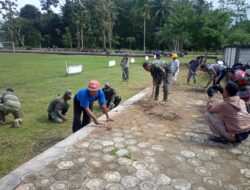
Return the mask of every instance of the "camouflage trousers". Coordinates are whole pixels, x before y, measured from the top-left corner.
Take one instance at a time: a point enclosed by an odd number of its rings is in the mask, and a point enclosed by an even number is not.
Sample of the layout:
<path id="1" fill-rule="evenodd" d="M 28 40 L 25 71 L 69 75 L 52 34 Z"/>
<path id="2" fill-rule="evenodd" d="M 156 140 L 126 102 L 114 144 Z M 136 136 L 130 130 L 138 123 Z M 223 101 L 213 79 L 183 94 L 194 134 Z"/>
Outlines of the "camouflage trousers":
<path id="1" fill-rule="evenodd" d="M 5 122 L 5 116 L 11 113 L 13 115 L 14 119 L 18 119 L 21 123 L 22 121 L 22 114 L 20 109 L 14 108 L 10 106 L 4 104 L 0 104 L 0 121 Z"/>
<path id="2" fill-rule="evenodd" d="M 122 80 L 124 81 L 128 81 L 129 77 L 129 68 L 127 67 L 123 68 L 122 69 Z"/>
<path id="3" fill-rule="evenodd" d="M 171 81 L 171 77 L 163 77 L 165 78 L 156 81 L 156 87 L 154 97 L 155 100 L 158 100 L 160 87 L 161 83 L 163 83 L 163 101 L 165 101 L 166 102 L 168 98 L 169 92 L 169 88 Z"/>
<path id="4" fill-rule="evenodd" d="M 48 113 L 48 119 L 54 122 L 58 123 L 62 123 L 64 121 L 60 114 L 59 115 L 58 111 L 55 111 Z M 62 107 L 62 111 L 61 109 L 60 113 L 65 116 L 69 108 L 69 104 L 66 102 L 65 102 Z"/>

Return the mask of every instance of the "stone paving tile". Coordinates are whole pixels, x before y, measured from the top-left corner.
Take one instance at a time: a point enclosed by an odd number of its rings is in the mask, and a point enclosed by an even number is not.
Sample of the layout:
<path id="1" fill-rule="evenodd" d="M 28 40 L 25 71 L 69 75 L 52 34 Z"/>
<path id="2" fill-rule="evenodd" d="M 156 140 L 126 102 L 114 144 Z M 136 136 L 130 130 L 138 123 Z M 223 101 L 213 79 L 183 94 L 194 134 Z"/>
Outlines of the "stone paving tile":
<path id="1" fill-rule="evenodd" d="M 142 116 L 146 113 L 140 110 L 140 105 L 136 105 L 129 108 L 123 112 L 123 117 L 128 118 L 121 125 L 119 117 L 112 125 L 112 130 L 107 131 L 105 128 L 98 128 L 85 138 L 76 142 L 75 144 L 64 149 L 64 154 L 58 158 L 50 162 L 38 172 L 34 172 L 22 177 L 21 181 L 15 190 L 43 190 L 47 189 L 54 190 L 74 190 L 78 189 L 101 190 L 122 190 L 126 189 L 153 190 L 203 190 L 208 189 L 219 190 L 223 189 L 230 190 L 245 190 L 250 189 L 250 142 L 249 140 L 237 145 L 230 144 L 224 145 L 211 142 L 207 139 L 209 130 L 205 127 L 202 113 L 197 113 L 197 107 L 201 107 L 205 104 L 203 100 L 191 100 L 191 101 L 181 105 L 183 112 L 189 112 L 188 116 L 179 120 L 178 126 L 171 121 L 157 120 L 156 118 L 148 116 L 141 120 Z"/>

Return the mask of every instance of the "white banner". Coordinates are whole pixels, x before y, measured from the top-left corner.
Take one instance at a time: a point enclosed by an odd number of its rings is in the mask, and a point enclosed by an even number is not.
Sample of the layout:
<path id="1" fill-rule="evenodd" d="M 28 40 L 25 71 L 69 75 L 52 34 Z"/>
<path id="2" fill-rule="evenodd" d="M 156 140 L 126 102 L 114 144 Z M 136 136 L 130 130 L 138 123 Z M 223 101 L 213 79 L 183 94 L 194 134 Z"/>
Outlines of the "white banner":
<path id="1" fill-rule="evenodd" d="M 115 66 L 116 64 L 115 60 L 110 60 L 109 63 L 109 67 Z"/>
<path id="2" fill-rule="evenodd" d="M 131 58 L 130 61 L 131 63 L 135 63 L 135 59 L 133 58 Z"/>
<path id="3" fill-rule="evenodd" d="M 69 67 L 66 63 L 66 74 L 68 75 L 72 74 L 81 73 L 83 71 L 82 66 L 83 65 L 69 65 Z"/>

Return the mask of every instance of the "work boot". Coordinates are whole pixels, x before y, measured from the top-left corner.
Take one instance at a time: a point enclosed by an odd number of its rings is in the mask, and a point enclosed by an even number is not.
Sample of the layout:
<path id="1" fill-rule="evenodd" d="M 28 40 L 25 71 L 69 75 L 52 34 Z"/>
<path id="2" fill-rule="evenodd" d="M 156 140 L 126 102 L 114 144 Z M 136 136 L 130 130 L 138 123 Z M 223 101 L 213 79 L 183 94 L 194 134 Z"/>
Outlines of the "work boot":
<path id="1" fill-rule="evenodd" d="M 163 97 L 163 102 L 167 102 L 168 98 L 168 93 L 166 92 L 164 92 Z"/>
<path id="2" fill-rule="evenodd" d="M 160 86 L 156 86 L 155 93 L 155 95 L 154 99 L 157 100 L 158 100 L 159 94 L 159 90 Z"/>
<path id="3" fill-rule="evenodd" d="M 19 121 L 20 120 L 16 119 L 14 121 L 14 126 L 15 128 L 19 128 L 20 126 Z"/>

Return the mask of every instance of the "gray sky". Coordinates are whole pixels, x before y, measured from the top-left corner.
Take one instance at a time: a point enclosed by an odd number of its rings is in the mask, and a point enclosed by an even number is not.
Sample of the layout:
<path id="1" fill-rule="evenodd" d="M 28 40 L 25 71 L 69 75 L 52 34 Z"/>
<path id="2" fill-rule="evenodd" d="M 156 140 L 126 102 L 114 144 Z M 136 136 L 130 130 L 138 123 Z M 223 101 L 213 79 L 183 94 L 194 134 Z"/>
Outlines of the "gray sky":
<path id="1" fill-rule="evenodd" d="M 29 4 L 33 5 L 40 9 L 41 9 L 40 2 L 39 0 L 17 0 L 18 8 L 19 9 L 23 7 L 24 5 Z M 55 9 L 52 10 L 55 11 L 57 13 L 61 12 L 60 11 L 60 7 L 58 7 Z M 65 2 L 65 0 L 59 0 L 60 4 L 64 4 Z"/>
<path id="2" fill-rule="evenodd" d="M 40 9 L 41 9 L 40 2 L 39 0 L 17 0 L 18 7 L 19 9 L 23 7 L 24 5 L 29 4 L 33 5 Z M 218 6 L 218 0 L 208 0 L 209 2 L 213 2 L 214 7 Z M 55 9 L 52 9 L 57 13 L 61 12 L 60 11 L 60 8 L 59 7 Z M 59 0 L 60 4 L 62 4 L 66 1 L 64 0 Z M 248 17 L 249 19 L 250 17 L 250 11 L 249 9 L 247 13 Z M 246 1 L 250 6 L 250 0 L 246 0 Z"/>

